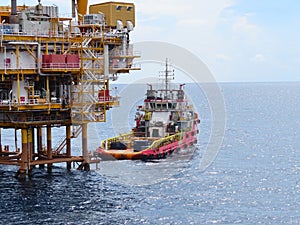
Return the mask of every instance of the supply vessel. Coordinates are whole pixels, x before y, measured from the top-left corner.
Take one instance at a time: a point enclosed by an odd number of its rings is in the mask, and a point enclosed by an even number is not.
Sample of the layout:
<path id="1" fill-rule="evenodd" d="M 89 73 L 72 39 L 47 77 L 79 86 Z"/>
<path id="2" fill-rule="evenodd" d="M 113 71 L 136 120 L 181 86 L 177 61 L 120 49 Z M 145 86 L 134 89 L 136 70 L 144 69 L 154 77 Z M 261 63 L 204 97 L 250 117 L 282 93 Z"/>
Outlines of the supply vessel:
<path id="1" fill-rule="evenodd" d="M 170 79 L 174 79 L 174 75 L 168 68 L 168 61 L 166 60 L 165 70 L 163 76 L 163 83 L 162 88 L 154 89 L 152 84 L 148 84 L 149 88 L 147 92 L 142 106 L 138 106 L 135 118 L 135 126 L 129 133 L 106 139 L 102 141 L 101 145 L 97 150 L 98 155 L 103 159 L 131 160 L 151 160 L 164 158 L 181 149 L 185 149 L 197 143 L 198 126 L 200 120 L 191 103 L 186 96 L 184 89 L 184 84 L 179 84 L 177 88 L 171 88 Z"/>

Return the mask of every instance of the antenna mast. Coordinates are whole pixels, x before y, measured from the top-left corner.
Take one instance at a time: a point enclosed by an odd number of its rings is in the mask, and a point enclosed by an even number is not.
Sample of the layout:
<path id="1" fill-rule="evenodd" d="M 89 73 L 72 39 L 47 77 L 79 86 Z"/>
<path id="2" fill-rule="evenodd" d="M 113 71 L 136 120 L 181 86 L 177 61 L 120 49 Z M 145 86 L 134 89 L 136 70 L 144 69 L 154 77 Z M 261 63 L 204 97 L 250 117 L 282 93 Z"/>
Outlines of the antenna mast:
<path id="1" fill-rule="evenodd" d="M 163 73 L 159 76 L 163 77 L 160 79 L 162 80 L 164 84 L 165 98 L 169 97 L 168 96 L 169 86 L 169 80 L 174 79 L 174 69 L 173 71 L 169 70 L 169 67 L 168 58 L 166 58 L 165 66 L 165 70 L 160 72 Z"/>

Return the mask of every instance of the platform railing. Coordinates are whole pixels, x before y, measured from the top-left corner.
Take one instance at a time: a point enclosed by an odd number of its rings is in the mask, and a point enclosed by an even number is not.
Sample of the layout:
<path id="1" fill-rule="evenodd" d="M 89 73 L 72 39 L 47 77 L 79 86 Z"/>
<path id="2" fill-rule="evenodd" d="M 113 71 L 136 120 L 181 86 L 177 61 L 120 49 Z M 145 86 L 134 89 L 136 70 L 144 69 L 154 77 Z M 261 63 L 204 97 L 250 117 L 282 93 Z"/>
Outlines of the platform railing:
<path id="1" fill-rule="evenodd" d="M 51 108 L 51 104 L 59 105 L 63 105 L 63 104 L 67 105 L 67 102 L 63 103 L 63 100 L 59 98 L 52 97 L 50 101 L 51 102 L 46 102 L 48 101 L 44 98 L 36 98 L 23 100 L 21 99 L 18 103 L 18 100 L 2 99 L 0 99 L 0 106 L 10 106 L 15 107 L 19 105 L 21 106 L 26 105 L 47 105 L 48 107 L 49 103 Z"/>

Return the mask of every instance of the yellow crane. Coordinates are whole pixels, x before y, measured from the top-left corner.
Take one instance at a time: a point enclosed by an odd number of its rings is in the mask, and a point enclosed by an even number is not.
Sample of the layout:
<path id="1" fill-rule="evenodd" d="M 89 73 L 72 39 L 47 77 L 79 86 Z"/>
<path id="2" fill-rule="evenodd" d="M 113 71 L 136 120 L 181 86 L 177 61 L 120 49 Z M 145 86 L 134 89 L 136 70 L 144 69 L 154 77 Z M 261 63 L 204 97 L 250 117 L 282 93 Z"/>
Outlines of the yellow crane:
<path id="1" fill-rule="evenodd" d="M 83 16 L 87 13 L 88 0 L 72 0 L 72 11 L 73 17 L 76 17 L 76 9 L 77 7 L 77 11 L 78 21 L 82 21 L 83 20 Z"/>

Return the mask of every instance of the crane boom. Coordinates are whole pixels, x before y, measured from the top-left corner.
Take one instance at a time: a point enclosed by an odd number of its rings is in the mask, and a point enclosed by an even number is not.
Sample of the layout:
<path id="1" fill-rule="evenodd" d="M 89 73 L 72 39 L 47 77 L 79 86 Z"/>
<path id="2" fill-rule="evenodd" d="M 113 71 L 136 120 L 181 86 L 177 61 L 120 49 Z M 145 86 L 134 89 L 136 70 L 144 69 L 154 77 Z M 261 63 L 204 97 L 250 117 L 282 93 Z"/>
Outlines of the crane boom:
<path id="1" fill-rule="evenodd" d="M 88 0 L 77 0 L 77 6 L 78 16 L 78 20 L 81 21 L 83 20 L 83 16 L 87 13 Z"/>

